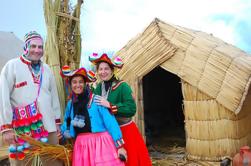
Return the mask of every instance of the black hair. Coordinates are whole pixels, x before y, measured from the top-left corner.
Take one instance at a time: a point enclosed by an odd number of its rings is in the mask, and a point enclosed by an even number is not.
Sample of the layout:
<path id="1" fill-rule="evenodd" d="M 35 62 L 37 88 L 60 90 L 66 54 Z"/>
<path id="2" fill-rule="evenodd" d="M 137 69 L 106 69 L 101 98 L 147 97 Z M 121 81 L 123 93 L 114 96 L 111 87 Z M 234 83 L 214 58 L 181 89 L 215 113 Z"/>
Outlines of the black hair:
<path id="1" fill-rule="evenodd" d="M 70 77 L 69 78 L 69 83 L 71 87 L 71 82 L 74 77 L 81 76 L 83 79 L 86 85 L 86 79 L 83 75 L 79 74 L 75 74 L 77 75 L 74 75 Z"/>

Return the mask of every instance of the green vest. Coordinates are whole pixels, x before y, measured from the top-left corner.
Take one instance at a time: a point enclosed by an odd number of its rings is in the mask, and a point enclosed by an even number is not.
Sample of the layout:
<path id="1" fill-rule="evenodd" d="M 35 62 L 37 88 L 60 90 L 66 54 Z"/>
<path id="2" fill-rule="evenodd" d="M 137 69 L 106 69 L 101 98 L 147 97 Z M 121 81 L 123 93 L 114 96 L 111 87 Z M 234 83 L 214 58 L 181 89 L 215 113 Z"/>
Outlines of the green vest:
<path id="1" fill-rule="evenodd" d="M 111 106 L 116 106 L 117 109 L 116 116 L 125 117 L 131 117 L 135 115 L 136 111 L 136 104 L 134 99 L 132 95 L 132 91 L 130 87 L 127 83 L 123 81 L 119 81 L 118 83 L 114 83 L 113 82 L 112 87 L 108 95 L 108 99 L 107 100 L 113 105 Z M 96 88 L 93 92 L 97 95 L 101 95 L 102 91 L 102 83 L 99 83 Z"/>

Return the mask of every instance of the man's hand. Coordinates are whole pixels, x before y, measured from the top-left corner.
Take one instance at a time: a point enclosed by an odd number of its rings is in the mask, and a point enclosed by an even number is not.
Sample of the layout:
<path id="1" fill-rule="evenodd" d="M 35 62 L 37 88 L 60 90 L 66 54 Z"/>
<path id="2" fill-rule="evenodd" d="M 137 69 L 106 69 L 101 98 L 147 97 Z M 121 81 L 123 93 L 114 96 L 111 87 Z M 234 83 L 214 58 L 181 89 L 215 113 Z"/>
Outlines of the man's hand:
<path id="1" fill-rule="evenodd" d="M 16 139 L 15 132 L 12 130 L 7 130 L 9 131 L 5 131 L 2 133 L 3 141 L 9 145 L 11 144 L 15 144 L 16 143 Z"/>

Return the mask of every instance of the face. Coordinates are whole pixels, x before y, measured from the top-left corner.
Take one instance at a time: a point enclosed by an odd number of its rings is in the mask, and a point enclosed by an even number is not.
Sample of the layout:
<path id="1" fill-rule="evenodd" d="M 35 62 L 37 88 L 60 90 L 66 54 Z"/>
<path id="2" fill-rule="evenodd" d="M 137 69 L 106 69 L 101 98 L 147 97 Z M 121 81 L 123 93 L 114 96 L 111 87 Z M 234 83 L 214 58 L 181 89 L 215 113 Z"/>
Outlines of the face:
<path id="1" fill-rule="evenodd" d="M 112 76 L 113 75 L 113 71 L 110 67 L 106 62 L 101 62 L 98 67 L 97 72 L 98 75 L 100 79 L 104 81 L 108 81 Z"/>
<path id="2" fill-rule="evenodd" d="M 30 60 L 36 63 L 37 62 L 40 60 L 43 55 L 43 42 L 42 40 L 38 38 L 35 38 L 31 40 L 30 43 L 28 58 Z"/>
<path id="3" fill-rule="evenodd" d="M 71 88 L 74 93 L 78 95 L 79 94 L 83 93 L 84 88 L 85 84 L 85 82 L 82 76 L 74 76 L 71 81 Z"/>

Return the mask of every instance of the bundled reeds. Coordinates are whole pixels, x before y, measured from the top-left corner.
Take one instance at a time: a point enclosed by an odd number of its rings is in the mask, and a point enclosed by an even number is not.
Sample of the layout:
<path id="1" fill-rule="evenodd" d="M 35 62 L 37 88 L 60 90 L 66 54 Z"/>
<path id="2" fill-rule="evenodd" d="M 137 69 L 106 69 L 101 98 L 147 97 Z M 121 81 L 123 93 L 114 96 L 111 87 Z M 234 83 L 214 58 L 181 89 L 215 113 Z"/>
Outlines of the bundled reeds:
<path id="1" fill-rule="evenodd" d="M 61 77 L 59 73 L 60 73 L 61 68 L 60 61 L 60 56 L 58 46 L 58 40 L 56 32 L 57 32 L 57 28 L 58 18 L 55 13 L 55 11 L 59 11 L 60 7 L 61 0 L 56 0 L 52 2 L 52 0 L 44 0 L 44 12 L 45 20 L 47 28 L 47 36 L 45 46 L 45 52 L 44 59 L 46 63 L 50 66 L 54 74 L 56 81 L 57 88 L 62 111 L 65 107 L 65 95 L 63 82 Z"/>
<path id="2" fill-rule="evenodd" d="M 19 137 L 24 140 L 30 144 L 31 145 L 30 150 L 30 152 L 26 155 L 26 159 L 28 163 L 34 162 L 33 161 L 36 156 L 39 156 L 39 158 L 43 158 L 44 160 L 48 161 L 57 160 L 55 159 L 61 160 L 64 162 L 65 166 L 69 166 L 71 165 L 72 149 L 72 145 L 69 144 L 65 146 L 59 145 L 53 145 L 45 143 L 43 143 L 32 138 L 28 136 L 24 135 L 23 135 Z M 40 164 L 39 162 L 36 164 Z"/>
<path id="3" fill-rule="evenodd" d="M 60 55 L 60 59 L 61 67 L 65 65 L 69 65 L 72 69 L 74 69 L 78 68 L 80 63 L 81 49 L 81 44 L 80 23 L 80 16 L 81 6 L 83 2 L 83 0 L 78 0 L 77 3 L 73 9 L 72 8 L 68 1 L 69 0 L 63 0 L 61 3 L 61 8 L 55 13 L 58 17 L 58 26 L 57 30 L 58 42 L 58 46 Z"/>
<path id="4" fill-rule="evenodd" d="M 45 20 L 47 28 L 47 35 L 45 47 L 45 54 L 44 58 L 46 63 L 50 65 L 55 76 L 61 105 L 61 109 L 64 110 L 66 101 L 66 99 L 63 82 L 61 77 L 59 73 L 62 66 L 67 65 L 71 66 L 72 69 L 78 68 L 80 63 L 81 49 L 80 21 L 80 11 L 83 0 L 78 0 L 77 4 L 73 10 L 68 0 L 44 0 L 44 10 Z"/>

